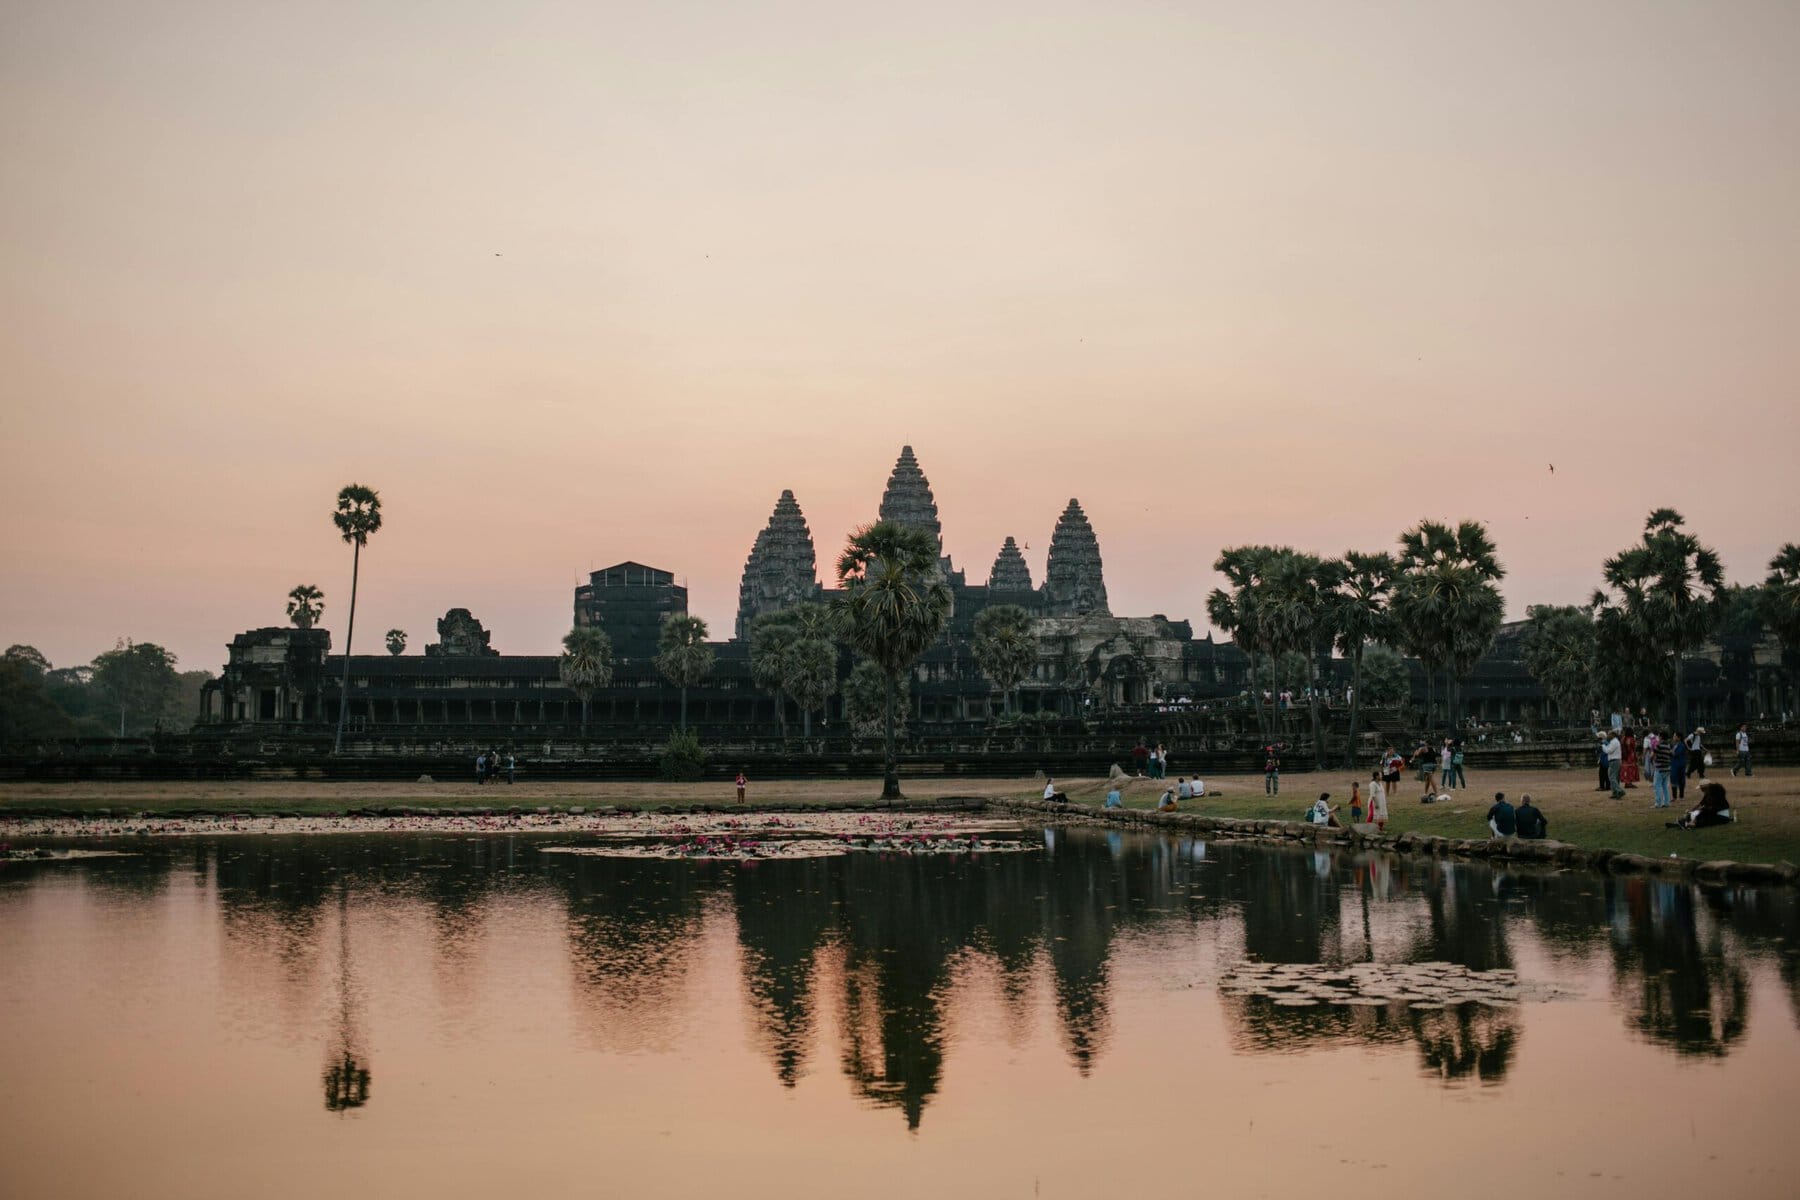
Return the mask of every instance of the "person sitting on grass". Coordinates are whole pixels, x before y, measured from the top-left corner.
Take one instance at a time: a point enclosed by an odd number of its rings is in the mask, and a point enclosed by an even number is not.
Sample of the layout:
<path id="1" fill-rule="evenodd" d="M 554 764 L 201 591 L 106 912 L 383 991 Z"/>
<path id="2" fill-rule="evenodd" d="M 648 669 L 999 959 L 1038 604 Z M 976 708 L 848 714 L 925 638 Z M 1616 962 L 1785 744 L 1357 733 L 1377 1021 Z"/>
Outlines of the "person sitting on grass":
<path id="1" fill-rule="evenodd" d="M 1119 809 L 1123 807 L 1122 794 L 1119 786 L 1115 783 L 1106 794 L 1104 805 L 1105 809 Z"/>
<path id="2" fill-rule="evenodd" d="M 1158 801 L 1156 808 L 1156 812 L 1171 812 L 1178 811 L 1177 803 L 1173 789 L 1165 789 Z"/>
<path id="3" fill-rule="evenodd" d="M 1512 805 L 1507 801 L 1503 792 L 1496 792 L 1494 802 L 1487 813 L 1487 822 L 1492 838 L 1508 838 L 1516 836 L 1517 832 L 1516 812 Z"/>
<path id="4" fill-rule="evenodd" d="M 1329 805 L 1330 793 L 1321 793 L 1319 798 L 1309 810 L 1306 819 L 1311 824 L 1336 828 L 1342 828 L 1335 814 L 1340 806 Z"/>
<path id="5" fill-rule="evenodd" d="M 1056 789 L 1053 778 L 1047 777 L 1042 799 L 1047 802 L 1068 803 L 1068 797 Z"/>
<path id="6" fill-rule="evenodd" d="M 1541 840 L 1547 837 L 1547 819 L 1539 808 L 1535 807 L 1529 794 L 1525 794 L 1521 798 L 1515 817 L 1518 836 L 1524 839 Z"/>
<path id="7" fill-rule="evenodd" d="M 1697 829 L 1730 823 L 1734 820 L 1723 784 L 1709 781 L 1701 786 L 1700 806 L 1684 814 L 1678 821 L 1666 823 L 1668 828 Z"/>
<path id="8" fill-rule="evenodd" d="M 1181 777 L 1178 781 L 1176 793 L 1178 799 L 1191 799 L 1194 793 L 1191 785 L 1185 777 Z"/>

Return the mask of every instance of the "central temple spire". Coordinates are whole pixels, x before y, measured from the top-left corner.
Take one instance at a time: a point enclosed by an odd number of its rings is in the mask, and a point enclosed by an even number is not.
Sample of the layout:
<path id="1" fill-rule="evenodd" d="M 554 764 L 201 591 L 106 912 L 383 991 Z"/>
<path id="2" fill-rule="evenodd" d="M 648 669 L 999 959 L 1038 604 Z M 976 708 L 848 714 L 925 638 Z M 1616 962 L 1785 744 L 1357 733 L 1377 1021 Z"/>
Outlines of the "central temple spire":
<path id="1" fill-rule="evenodd" d="M 1110 615 L 1097 538 L 1077 499 L 1071 499 L 1055 527 L 1047 560 L 1045 591 L 1049 611 L 1054 615 Z"/>
<path id="2" fill-rule="evenodd" d="M 879 509 L 879 519 L 927 532 L 936 542 L 940 558 L 943 552 L 941 526 L 933 494 L 910 445 L 905 445 L 888 481 Z"/>

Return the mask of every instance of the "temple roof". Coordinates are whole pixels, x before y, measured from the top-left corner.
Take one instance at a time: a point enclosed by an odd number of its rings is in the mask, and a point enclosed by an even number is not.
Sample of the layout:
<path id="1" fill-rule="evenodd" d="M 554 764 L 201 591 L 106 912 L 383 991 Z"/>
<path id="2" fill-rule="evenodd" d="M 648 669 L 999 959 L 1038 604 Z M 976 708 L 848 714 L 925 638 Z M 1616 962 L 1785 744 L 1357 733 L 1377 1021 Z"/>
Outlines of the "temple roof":
<path id="1" fill-rule="evenodd" d="M 1008 535 L 997 556 L 990 575 L 989 588 L 996 591 L 1027 592 L 1033 590 L 1029 568 L 1014 538 Z"/>
<path id="2" fill-rule="evenodd" d="M 890 476 L 879 509 L 879 519 L 896 523 L 928 532 L 936 542 L 941 556 L 942 552 L 942 534 L 938 511 L 929 483 L 920 468 L 911 445 L 905 445 Z"/>
<path id="3" fill-rule="evenodd" d="M 1102 562 L 1096 536 L 1078 500 L 1072 498 L 1059 519 L 1052 538 L 1047 563 L 1045 589 L 1051 614 L 1109 614 Z"/>
<path id="4" fill-rule="evenodd" d="M 815 598 L 819 592 L 814 544 L 803 513 L 792 491 L 783 490 L 765 527 L 759 531 L 748 556 L 740 584 L 740 597 L 735 636 L 747 637 L 749 624 L 755 617 Z"/>

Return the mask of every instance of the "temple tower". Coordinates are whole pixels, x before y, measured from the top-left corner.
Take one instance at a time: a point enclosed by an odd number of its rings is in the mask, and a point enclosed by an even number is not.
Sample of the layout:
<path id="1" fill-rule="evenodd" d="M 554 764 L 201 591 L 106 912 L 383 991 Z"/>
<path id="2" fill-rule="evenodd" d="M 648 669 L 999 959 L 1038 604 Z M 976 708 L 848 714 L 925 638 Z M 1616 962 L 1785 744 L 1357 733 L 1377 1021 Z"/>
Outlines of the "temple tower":
<path id="1" fill-rule="evenodd" d="M 1110 614 L 1097 539 L 1077 499 L 1071 499 L 1057 523 L 1049 550 L 1044 589 L 1047 613 L 1054 615 Z"/>
<path id="2" fill-rule="evenodd" d="M 932 535 L 942 558 L 942 535 L 938 511 L 931 488 L 918 463 L 911 446 L 907 445 L 903 449 L 891 474 L 879 508 L 879 519 L 922 530 Z"/>
<path id="3" fill-rule="evenodd" d="M 787 608 L 797 603 L 817 599 L 821 591 L 816 576 L 816 552 L 807 522 L 791 490 L 783 491 L 766 526 L 758 533 L 745 565 L 740 586 L 740 600 L 736 624 L 736 638 L 748 638 L 750 625 L 757 616 Z"/>
<path id="4" fill-rule="evenodd" d="M 1014 538 L 1008 535 L 995 561 L 990 576 L 988 587 L 992 592 L 1030 592 L 1032 588 L 1029 568 Z"/>

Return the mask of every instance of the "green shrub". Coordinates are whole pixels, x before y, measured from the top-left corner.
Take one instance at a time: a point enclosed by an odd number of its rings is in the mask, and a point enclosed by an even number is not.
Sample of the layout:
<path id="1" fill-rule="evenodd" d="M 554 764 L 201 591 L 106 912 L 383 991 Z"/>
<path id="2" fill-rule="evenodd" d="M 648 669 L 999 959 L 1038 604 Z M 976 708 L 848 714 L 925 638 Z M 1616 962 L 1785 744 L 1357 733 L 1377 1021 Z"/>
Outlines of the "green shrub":
<path id="1" fill-rule="evenodd" d="M 662 779 L 670 781 L 695 781 L 701 779 L 708 756 L 696 732 L 676 730 L 672 732 L 659 757 L 659 769 Z"/>

